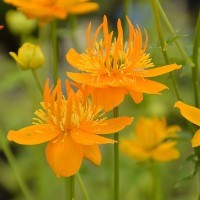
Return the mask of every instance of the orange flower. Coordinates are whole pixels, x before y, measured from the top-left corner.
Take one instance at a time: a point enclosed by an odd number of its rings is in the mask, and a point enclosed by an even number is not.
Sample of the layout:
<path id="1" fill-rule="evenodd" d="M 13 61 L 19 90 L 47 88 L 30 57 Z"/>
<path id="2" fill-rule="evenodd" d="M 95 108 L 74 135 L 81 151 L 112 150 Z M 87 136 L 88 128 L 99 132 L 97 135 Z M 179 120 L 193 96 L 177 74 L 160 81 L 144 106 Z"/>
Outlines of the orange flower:
<path id="1" fill-rule="evenodd" d="M 4 26 L 0 25 L 0 30 L 4 28 Z"/>
<path id="2" fill-rule="evenodd" d="M 200 126 L 200 109 L 197 108 L 186 104 L 180 101 L 179 101 L 175 103 L 175 107 L 179 108 L 182 116 L 191 122 L 199 126 Z M 192 141 L 192 147 L 195 147 L 200 146 L 200 129 L 198 129 L 195 133 L 195 135 L 193 137 L 191 143 Z"/>
<path id="3" fill-rule="evenodd" d="M 63 95 L 61 89 L 61 81 L 59 80 L 53 92 L 49 87 L 48 80 L 45 86 L 44 95 L 44 101 L 41 103 L 42 109 L 38 109 L 35 114 L 38 118 L 33 118 L 34 122 L 32 126 L 28 126 L 17 131 L 10 130 L 8 134 L 8 139 L 17 143 L 27 145 L 33 145 L 43 143 L 48 141 L 49 142 L 46 149 L 46 156 L 49 164 L 57 176 L 70 176 L 76 173 L 80 168 L 83 158 L 85 158 L 97 165 L 99 165 L 101 161 L 101 155 L 98 144 L 114 143 L 114 140 L 100 136 L 100 134 L 107 134 L 116 132 L 121 130 L 132 122 L 133 118 L 125 117 L 121 117 L 110 119 L 103 117 L 102 107 L 95 105 L 90 101 L 87 101 L 86 96 L 83 92 L 84 90 L 74 93 L 67 81 L 66 84 L 66 89 L 68 93 L 68 100 Z"/>
<path id="4" fill-rule="evenodd" d="M 109 33 L 108 28 L 107 19 L 105 15 L 102 24 L 97 29 L 93 37 L 90 37 L 91 22 L 87 29 L 86 35 L 87 49 L 85 53 L 79 54 L 74 49 L 70 49 L 66 56 L 66 58 L 73 67 L 82 71 L 84 73 L 74 73 L 68 72 L 67 75 L 76 82 L 84 83 L 93 88 L 96 97 L 100 105 L 103 105 L 106 110 L 110 110 L 114 107 L 118 105 L 123 101 L 125 94 L 129 93 L 137 104 L 143 100 L 143 93 L 156 94 L 162 90 L 167 88 L 166 86 L 157 82 L 146 79 L 146 77 L 152 77 L 167 73 L 176 69 L 180 69 L 180 66 L 174 64 L 152 69 L 147 69 L 154 66 L 151 60 L 150 55 L 145 52 L 148 40 L 147 34 L 145 31 L 146 37 L 144 47 L 142 47 L 142 35 L 140 27 L 134 28 L 127 16 L 129 28 L 129 36 L 128 41 L 124 42 L 123 35 L 123 31 L 120 18 L 117 23 L 118 34 L 117 38 L 113 38 L 113 32 Z M 103 39 L 98 39 L 101 29 L 103 33 Z"/>
<path id="5" fill-rule="evenodd" d="M 147 118 L 141 117 L 137 123 L 135 129 L 135 138 L 133 139 L 125 139 L 121 141 L 121 145 L 120 146 L 122 151 L 126 154 L 132 157 L 137 160 L 144 161 L 142 160 L 152 159 L 158 161 L 164 162 L 179 158 L 179 151 L 175 148 L 176 142 L 174 141 L 170 141 L 169 138 L 172 137 L 177 137 L 176 132 L 181 130 L 178 126 L 171 126 L 167 127 L 165 119 L 151 118 Z"/>
<path id="6" fill-rule="evenodd" d="M 90 0 L 27 0 L 4 0 L 5 3 L 11 4 L 16 7 L 25 14 L 28 18 L 33 19 L 35 18 L 39 20 L 41 24 L 52 20 L 55 18 L 64 19 L 70 14 L 81 14 L 93 11 L 98 9 L 98 4 L 93 2 L 87 2 Z"/>

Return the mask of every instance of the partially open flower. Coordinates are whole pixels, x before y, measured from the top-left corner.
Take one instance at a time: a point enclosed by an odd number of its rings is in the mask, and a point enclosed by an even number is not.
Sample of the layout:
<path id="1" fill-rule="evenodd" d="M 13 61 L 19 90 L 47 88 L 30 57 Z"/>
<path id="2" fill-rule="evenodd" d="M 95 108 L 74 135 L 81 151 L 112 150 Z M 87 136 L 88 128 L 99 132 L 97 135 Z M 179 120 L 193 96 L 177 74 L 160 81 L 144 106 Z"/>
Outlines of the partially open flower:
<path id="1" fill-rule="evenodd" d="M 180 101 L 177 101 L 174 106 L 175 107 L 179 108 L 182 116 L 191 122 L 197 125 L 198 126 L 200 126 L 200 109 L 192 106 L 190 105 L 188 105 Z M 192 141 L 192 147 L 196 147 L 200 146 L 200 129 L 198 129 L 195 133 L 193 137 L 191 143 Z"/>
<path id="2" fill-rule="evenodd" d="M 18 56 L 16 53 L 12 52 L 9 53 L 12 57 L 17 63 L 19 67 L 23 70 L 33 69 L 41 67 L 44 63 L 44 56 L 40 47 L 41 46 L 30 44 L 32 43 L 25 43 L 19 48 L 18 52 Z"/>
<path id="3" fill-rule="evenodd" d="M 94 11 L 98 9 L 98 4 L 93 2 L 89 2 L 89 0 L 27 0 L 4 0 L 4 2 L 12 5 L 16 7 L 22 12 L 30 19 L 38 19 L 39 23 L 41 24 L 45 24 L 45 23 L 53 20 L 56 18 L 60 19 L 64 19 L 70 14 L 83 14 L 89 12 Z"/>

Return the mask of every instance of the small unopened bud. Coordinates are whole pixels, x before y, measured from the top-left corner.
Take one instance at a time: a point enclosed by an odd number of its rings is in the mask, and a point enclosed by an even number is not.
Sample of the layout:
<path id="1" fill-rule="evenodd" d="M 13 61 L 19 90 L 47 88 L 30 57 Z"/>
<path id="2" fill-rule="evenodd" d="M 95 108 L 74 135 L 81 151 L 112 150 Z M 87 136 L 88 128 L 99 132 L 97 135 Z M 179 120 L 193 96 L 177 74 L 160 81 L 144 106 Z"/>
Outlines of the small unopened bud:
<path id="1" fill-rule="evenodd" d="M 44 63 L 44 56 L 41 50 L 40 46 L 31 44 L 32 43 L 24 43 L 18 50 L 18 56 L 16 53 L 12 52 L 9 53 L 13 59 L 17 62 L 18 65 L 22 70 L 33 69 L 41 67 Z"/>

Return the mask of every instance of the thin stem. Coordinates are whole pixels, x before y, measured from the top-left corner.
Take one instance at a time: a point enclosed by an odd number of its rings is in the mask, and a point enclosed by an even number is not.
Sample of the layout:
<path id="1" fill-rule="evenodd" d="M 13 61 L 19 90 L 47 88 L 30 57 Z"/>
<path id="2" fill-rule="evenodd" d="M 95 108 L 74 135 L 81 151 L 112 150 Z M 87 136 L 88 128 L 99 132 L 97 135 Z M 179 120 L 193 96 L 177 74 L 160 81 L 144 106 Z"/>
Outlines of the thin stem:
<path id="1" fill-rule="evenodd" d="M 76 37 L 76 29 L 77 23 L 76 16 L 74 15 L 70 15 L 68 21 L 69 19 L 69 26 L 70 30 L 69 31 L 71 38 L 73 44 L 75 49 L 78 50 L 80 50 L 81 49 L 78 41 Z"/>
<path id="2" fill-rule="evenodd" d="M 199 90 L 200 92 L 199 84 L 200 86 L 199 80 L 199 76 L 198 72 L 199 62 L 198 63 L 199 57 L 198 58 L 199 53 L 200 39 L 200 14 L 199 14 L 197 22 L 195 35 L 193 51 L 193 56 L 192 54 L 193 61 L 195 65 L 196 66 L 192 67 L 192 76 L 194 92 L 195 102 L 196 107 L 200 108 L 199 107 Z"/>
<path id="3" fill-rule="evenodd" d="M 123 35 L 127 36 L 127 29 L 128 31 L 127 26 L 126 16 L 128 16 L 131 3 L 131 0 L 126 0 L 122 1 L 123 3 L 122 18 L 123 27 L 125 27 L 123 29 L 125 34 Z"/>
<path id="4" fill-rule="evenodd" d="M 32 200 L 31 194 L 22 177 L 19 171 L 19 169 L 17 165 L 16 166 L 17 161 L 16 161 L 14 156 L 12 152 L 9 147 L 8 143 L 5 139 L 2 131 L 0 131 L 1 132 L 0 134 L 3 136 L 0 141 L 1 141 L 2 144 L 1 147 L 5 155 L 6 156 L 10 166 L 12 169 L 14 173 L 19 186 L 21 190 L 24 195 L 25 199 L 30 200 Z"/>
<path id="5" fill-rule="evenodd" d="M 161 200 L 160 190 L 159 185 L 159 169 L 156 162 L 154 161 L 153 160 L 151 164 L 152 180 L 152 200 Z"/>
<path id="6" fill-rule="evenodd" d="M 200 169 L 198 173 L 198 178 L 199 184 L 198 185 L 200 189 Z M 199 188 L 199 193 L 198 200 L 200 200 L 200 190 Z"/>
<path id="7" fill-rule="evenodd" d="M 52 49 L 53 59 L 52 57 L 53 61 L 52 59 L 53 70 L 53 74 L 54 84 L 56 85 L 58 78 L 58 44 L 57 29 L 57 25 L 56 20 L 54 20 L 51 25 L 52 39 Z"/>
<path id="8" fill-rule="evenodd" d="M 83 181 L 79 173 L 77 173 L 76 176 L 78 180 L 80 186 L 85 198 L 85 200 L 89 200 L 89 197 L 86 189 Z"/>
<path id="9" fill-rule="evenodd" d="M 74 175 L 70 177 L 70 198 L 68 199 L 73 200 L 76 198 L 74 198 L 75 192 L 75 175 Z"/>
<path id="10" fill-rule="evenodd" d="M 34 69 L 31 70 L 35 80 L 37 84 L 38 88 L 43 96 L 43 88 L 39 78 L 38 75 Z"/>
<path id="11" fill-rule="evenodd" d="M 174 34 L 175 32 L 175 31 L 172 26 L 169 20 L 162 7 L 159 1 L 159 0 L 157 2 L 157 6 L 159 13 L 161 16 L 163 20 L 163 21 L 168 29 L 170 33 L 170 34 Z M 194 64 L 191 59 L 186 53 L 184 49 L 178 39 L 175 39 L 174 41 L 178 49 L 182 56 L 185 60 L 188 65 L 192 67 L 194 66 Z"/>
<path id="12" fill-rule="evenodd" d="M 114 200 L 119 200 L 119 134 L 118 132 L 114 134 L 114 140 L 117 142 L 114 145 Z M 118 107 L 115 107 L 113 110 L 113 112 L 114 118 L 119 116 L 118 111 Z"/>
<path id="13" fill-rule="evenodd" d="M 158 11 L 157 4 L 158 1 L 156 0 L 151 0 L 151 3 L 152 7 L 155 20 L 157 29 L 160 42 L 161 48 L 166 64 L 169 64 L 169 61 L 166 49 L 165 48 L 165 41 L 164 36 L 163 34 L 161 25 Z M 173 72 L 170 72 L 170 77 L 172 81 L 175 92 L 176 95 L 178 100 L 182 100 L 181 99 L 176 82 Z"/>

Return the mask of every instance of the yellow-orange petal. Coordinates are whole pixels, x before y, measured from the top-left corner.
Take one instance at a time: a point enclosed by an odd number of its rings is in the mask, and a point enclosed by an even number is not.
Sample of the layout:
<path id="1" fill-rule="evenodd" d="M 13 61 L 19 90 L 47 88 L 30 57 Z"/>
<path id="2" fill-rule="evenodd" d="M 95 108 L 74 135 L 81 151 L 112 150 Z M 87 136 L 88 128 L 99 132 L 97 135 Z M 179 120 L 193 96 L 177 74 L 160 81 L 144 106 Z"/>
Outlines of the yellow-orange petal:
<path id="1" fill-rule="evenodd" d="M 83 154 L 84 158 L 89 160 L 96 165 L 99 166 L 101 162 L 102 156 L 101 158 L 101 153 L 99 148 L 98 145 L 84 145 L 83 148 Z"/>
<path id="2" fill-rule="evenodd" d="M 130 156 L 134 159 L 142 161 L 143 160 L 149 159 L 151 156 L 151 151 L 145 151 L 145 149 L 138 145 L 135 141 L 127 140 L 122 140 L 120 144 L 120 148 L 122 152 L 129 156 Z"/>
<path id="3" fill-rule="evenodd" d="M 9 131 L 8 135 L 7 136 L 8 140 L 13 141 L 19 144 L 30 145 L 40 144 L 51 140 L 58 136 L 60 134 L 59 130 L 54 127 L 49 125 L 50 124 L 37 124 L 39 125 L 34 125 L 27 127 L 21 129 L 17 131 L 12 131 L 14 130 Z"/>
<path id="4" fill-rule="evenodd" d="M 186 104 L 180 101 L 179 101 L 175 103 L 174 107 L 175 107 L 179 108 L 182 116 L 191 122 L 199 126 L 200 126 L 200 109 L 197 108 Z"/>
<path id="5" fill-rule="evenodd" d="M 122 85 L 122 83 L 120 79 L 116 77 L 112 76 L 109 76 L 106 74 L 100 76 L 87 73 L 79 73 L 67 72 L 67 76 L 73 80 L 79 83 L 81 83 L 89 85 L 93 87 L 103 88 L 104 87 L 110 87 L 108 86 L 115 87 L 121 87 Z M 134 84 L 132 81 L 131 84 Z"/>
<path id="6" fill-rule="evenodd" d="M 161 162 L 164 162 L 172 160 L 177 159 L 180 157 L 180 153 L 179 153 L 178 149 L 175 148 L 176 142 L 165 142 L 167 143 L 160 144 L 158 147 L 153 150 L 152 157 L 153 159 Z"/>
<path id="7" fill-rule="evenodd" d="M 131 124 L 134 118 L 132 117 L 125 117 L 121 116 L 123 117 L 119 117 L 106 120 L 103 121 L 94 126 L 94 128 L 91 127 L 91 132 L 95 133 L 96 134 L 107 134 L 114 133 L 120 131 L 126 127 L 127 126 Z"/>
<path id="8" fill-rule="evenodd" d="M 79 68 L 78 64 L 80 59 L 81 59 L 81 57 L 79 53 L 77 53 L 77 51 L 72 48 L 71 47 L 66 55 L 66 59 L 69 63 L 69 64 L 78 69 L 79 69 Z"/>
<path id="9" fill-rule="evenodd" d="M 70 6 L 68 9 L 68 12 L 74 14 L 82 14 L 93 11 L 97 10 L 99 7 L 100 6 L 96 3 L 92 2 L 88 2 L 86 3 L 74 4 L 74 6 Z"/>
<path id="10" fill-rule="evenodd" d="M 172 64 L 164 66 L 151 69 L 145 70 L 143 75 L 142 73 L 143 78 L 144 77 L 153 77 L 161 75 L 177 69 L 180 69 L 182 66 L 175 64 Z"/>
<path id="11" fill-rule="evenodd" d="M 127 85 L 127 90 L 131 91 L 133 91 L 131 90 L 136 91 L 144 93 L 153 94 L 157 94 L 161 91 L 165 89 L 166 89 L 168 88 L 164 85 L 155 81 L 150 80 L 142 78 L 136 78 L 135 83 L 132 83 L 132 85 Z"/>
<path id="12" fill-rule="evenodd" d="M 68 177 L 73 175 L 77 173 L 80 168 L 83 158 L 83 146 L 74 142 L 70 136 L 71 135 L 67 135 L 65 136 L 61 136 L 54 141 L 49 142 L 46 149 L 46 154 L 47 160 L 57 177 L 61 176 Z"/>
<path id="13" fill-rule="evenodd" d="M 141 92 L 133 91 L 129 90 L 129 94 L 130 94 L 133 100 L 136 104 L 140 103 L 143 99 L 143 94 Z"/>
<path id="14" fill-rule="evenodd" d="M 195 147 L 200 146 L 200 129 L 196 131 L 193 137 L 191 143 L 192 141 L 192 147 Z"/>
<path id="15" fill-rule="evenodd" d="M 92 98 L 96 105 L 102 105 L 105 111 L 109 111 L 113 109 L 115 107 L 119 105 L 123 102 L 124 98 L 124 97 L 127 92 L 125 88 L 115 87 L 108 87 L 104 88 L 94 88 L 92 91 Z"/>
<path id="16" fill-rule="evenodd" d="M 103 137 L 100 136 L 92 133 L 88 133 L 82 130 L 78 129 L 73 129 L 71 132 L 71 136 L 75 142 L 80 143 L 78 144 L 88 145 L 105 144 L 110 143 L 114 143 L 115 141 L 111 139 Z"/>

